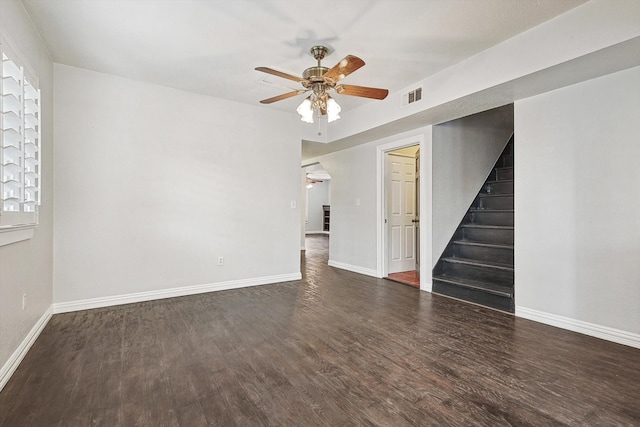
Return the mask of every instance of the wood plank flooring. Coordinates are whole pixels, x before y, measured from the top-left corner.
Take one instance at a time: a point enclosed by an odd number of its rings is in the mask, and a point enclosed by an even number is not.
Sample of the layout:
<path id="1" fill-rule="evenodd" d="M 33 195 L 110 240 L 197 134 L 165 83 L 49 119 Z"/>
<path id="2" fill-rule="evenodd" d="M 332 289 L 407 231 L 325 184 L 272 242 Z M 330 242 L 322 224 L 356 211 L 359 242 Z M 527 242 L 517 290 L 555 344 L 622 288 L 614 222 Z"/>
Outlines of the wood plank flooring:
<path id="1" fill-rule="evenodd" d="M 0 426 L 330 426 L 365 425 L 382 426 L 465 426 L 474 425 L 625 426 L 640 425 L 640 350 L 573 333 L 414 289 L 397 283 L 371 278 L 327 266 L 327 236 L 312 236 L 302 260 L 304 280 L 60 315 L 55 315 L 0 395 Z"/>

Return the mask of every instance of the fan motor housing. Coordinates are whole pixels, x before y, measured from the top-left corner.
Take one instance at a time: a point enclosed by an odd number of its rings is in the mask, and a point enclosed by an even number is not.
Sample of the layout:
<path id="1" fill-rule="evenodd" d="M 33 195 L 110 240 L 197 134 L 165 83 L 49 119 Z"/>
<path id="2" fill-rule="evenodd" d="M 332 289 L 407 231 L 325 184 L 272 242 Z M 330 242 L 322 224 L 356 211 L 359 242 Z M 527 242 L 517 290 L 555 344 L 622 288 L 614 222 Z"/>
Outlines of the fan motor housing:
<path id="1" fill-rule="evenodd" d="M 323 81 L 322 76 L 329 70 L 327 67 L 319 66 L 314 66 L 306 69 L 303 73 L 303 78 L 312 81 L 312 82 L 317 81 Z"/>

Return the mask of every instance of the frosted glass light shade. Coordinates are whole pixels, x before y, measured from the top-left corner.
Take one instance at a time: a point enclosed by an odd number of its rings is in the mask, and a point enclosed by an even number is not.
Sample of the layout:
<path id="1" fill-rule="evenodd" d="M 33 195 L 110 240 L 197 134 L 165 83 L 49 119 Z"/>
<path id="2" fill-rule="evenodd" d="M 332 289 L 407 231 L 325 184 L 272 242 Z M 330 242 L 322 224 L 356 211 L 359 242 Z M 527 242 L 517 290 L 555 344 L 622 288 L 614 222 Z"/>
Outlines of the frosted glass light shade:
<path id="1" fill-rule="evenodd" d="M 327 110 L 328 122 L 330 123 L 340 118 L 339 114 L 341 110 L 341 108 L 338 104 L 333 98 L 329 97 L 327 101 Z"/>
<path id="2" fill-rule="evenodd" d="M 300 115 L 303 122 L 309 123 L 313 123 L 313 111 L 311 107 L 311 102 L 309 98 L 307 98 L 302 101 L 302 103 L 298 106 L 297 111 Z"/>

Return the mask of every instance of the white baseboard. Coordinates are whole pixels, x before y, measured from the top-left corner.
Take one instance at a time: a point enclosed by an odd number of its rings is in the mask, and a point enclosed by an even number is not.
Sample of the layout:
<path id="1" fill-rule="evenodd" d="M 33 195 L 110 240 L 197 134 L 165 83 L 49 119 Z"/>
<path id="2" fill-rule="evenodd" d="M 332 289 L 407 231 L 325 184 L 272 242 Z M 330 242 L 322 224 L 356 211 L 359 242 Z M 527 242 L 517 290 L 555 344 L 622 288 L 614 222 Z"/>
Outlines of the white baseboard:
<path id="1" fill-rule="evenodd" d="M 269 276 L 254 278 L 199 285 L 128 294 L 57 303 L 53 304 L 53 312 L 57 314 L 61 313 L 92 309 L 133 303 L 205 293 L 226 290 L 269 284 L 299 280 L 302 278 L 301 273 L 288 274 Z"/>
<path id="2" fill-rule="evenodd" d="M 2 390 L 20 364 L 31 347 L 49 321 L 53 313 L 52 306 L 50 306 L 32 328 L 27 335 L 7 361 L 0 369 L 0 391 Z"/>
<path id="3" fill-rule="evenodd" d="M 361 274 L 378 278 L 380 277 L 375 269 L 370 269 L 358 266 L 348 264 L 336 261 L 330 260 L 328 262 L 329 266 L 350 271 Z"/>
<path id="4" fill-rule="evenodd" d="M 420 290 L 423 291 L 431 293 L 432 291 L 433 285 L 431 281 L 430 281 L 426 283 L 422 283 L 420 286 Z"/>
<path id="5" fill-rule="evenodd" d="M 640 349 L 640 334 L 633 333 L 570 318 L 536 310 L 524 307 L 516 306 L 515 316 L 527 319 L 576 332 L 595 337 Z"/>

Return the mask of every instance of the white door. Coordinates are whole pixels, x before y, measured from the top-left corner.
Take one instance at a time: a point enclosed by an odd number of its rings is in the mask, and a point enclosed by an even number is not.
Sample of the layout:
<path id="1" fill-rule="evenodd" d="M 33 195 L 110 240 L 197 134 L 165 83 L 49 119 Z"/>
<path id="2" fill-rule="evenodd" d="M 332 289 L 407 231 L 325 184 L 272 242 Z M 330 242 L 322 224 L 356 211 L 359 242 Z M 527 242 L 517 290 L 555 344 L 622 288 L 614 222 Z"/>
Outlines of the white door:
<path id="1" fill-rule="evenodd" d="M 415 270 L 415 223 L 411 220 L 415 220 L 415 158 L 386 153 L 387 209 L 387 246 L 388 274 L 405 271 Z"/>

